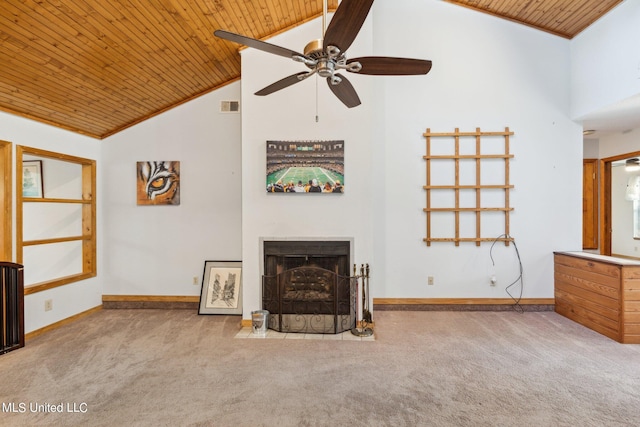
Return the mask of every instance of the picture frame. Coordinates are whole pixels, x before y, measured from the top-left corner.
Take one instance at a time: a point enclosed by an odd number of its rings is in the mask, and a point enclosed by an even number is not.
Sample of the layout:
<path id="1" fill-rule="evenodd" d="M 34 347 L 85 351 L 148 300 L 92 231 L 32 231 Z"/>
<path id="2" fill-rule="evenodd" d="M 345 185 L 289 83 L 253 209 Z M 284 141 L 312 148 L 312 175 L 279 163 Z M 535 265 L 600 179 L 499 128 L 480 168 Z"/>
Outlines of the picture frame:
<path id="1" fill-rule="evenodd" d="M 205 315 L 211 314 L 242 315 L 242 261 L 205 261 L 199 307 L 199 314 Z"/>
<path id="2" fill-rule="evenodd" d="M 268 140 L 266 144 L 266 193 L 271 194 L 277 193 L 290 194 L 302 193 L 319 194 L 340 194 L 344 193 L 345 140 L 296 140 L 292 141 L 274 140 Z"/>
<path id="3" fill-rule="evenodd" d="M 42 162 L 41 160 L 25 160 L 23 163 L 22 179 L 23 197 L 28 198 L 43 198 L 44 194 L 43 187 Z"/>
<path id="4" fill-rule="evenodd" d="M 136 164 L 136 197 L 137 205 L 149 205 L 153 206 L 168 205 L 180 205 L 180 161 L 138 161 Z"/>

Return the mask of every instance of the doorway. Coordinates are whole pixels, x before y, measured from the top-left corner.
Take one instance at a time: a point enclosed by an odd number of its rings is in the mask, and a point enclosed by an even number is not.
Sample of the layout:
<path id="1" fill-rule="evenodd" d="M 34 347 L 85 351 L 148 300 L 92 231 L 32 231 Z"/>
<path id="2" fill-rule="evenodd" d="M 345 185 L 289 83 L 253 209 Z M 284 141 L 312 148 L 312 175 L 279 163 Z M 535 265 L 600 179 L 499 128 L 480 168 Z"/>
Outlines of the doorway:
<path id="1" fill-rule="evenodd" d="M 614 254 L 612 250 L 613 240 L 614 222 L 613 201 L 615 198 L 612 192 L 612 187 L 614 180 L 614 165 L 631 158 L 640 157 L 640 151 L 636 151 L 630 153 L 622 154 L 606 158 L 600 160 L 599 170 L 601 179 L 600 182 L 600 243 L 600 253 L 603 255 L 614 255 L 619 256 L 624 254 Z M 635 256 L 628 256 L 634 259 Z M 640 257 L 640 251 L 637 256 Z"/>

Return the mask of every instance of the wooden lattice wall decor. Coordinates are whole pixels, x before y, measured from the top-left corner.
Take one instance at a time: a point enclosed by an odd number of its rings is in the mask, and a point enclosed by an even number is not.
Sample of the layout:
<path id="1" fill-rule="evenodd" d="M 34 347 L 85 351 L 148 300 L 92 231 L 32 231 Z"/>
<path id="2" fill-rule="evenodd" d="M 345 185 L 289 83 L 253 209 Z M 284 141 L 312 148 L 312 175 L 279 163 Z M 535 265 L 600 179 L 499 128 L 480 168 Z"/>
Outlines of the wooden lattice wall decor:
<path id="1" fill-rule="evenodd" d="M 507 126 L 503 132 L 482 132 L 479 127 L 473 132 L 460 132 L 457 127 L 453 133 L 433 133 L 428 127 L 424 135 L 426 139 L 426 184 L 424 188 L 426 192 L 426 238 L 423 239 L 429 247 L 432 242 L 454 242 L 457 247 L 462 242 L 475 242 L 477 247 L 484 241 L 503 241 L 507 246 L 512 239 L 509 234 L 509 214 L 513 209 L 509 203 L 509 191 L 515 187 L 509 183 L 509 162 L 514 156 L 510 154 L 509 137 L 514 134 Z M 483 235 L 483 222 L 492 221 L 490 226 L 484 227 L 490 235 Z M 497 183 L 495 177 L 504 173 L 504 178 L 500 177 Z M 439 220 L 447 226 L 436 224 Z M 437 231 L 446 233 L 438 236 Z"/>

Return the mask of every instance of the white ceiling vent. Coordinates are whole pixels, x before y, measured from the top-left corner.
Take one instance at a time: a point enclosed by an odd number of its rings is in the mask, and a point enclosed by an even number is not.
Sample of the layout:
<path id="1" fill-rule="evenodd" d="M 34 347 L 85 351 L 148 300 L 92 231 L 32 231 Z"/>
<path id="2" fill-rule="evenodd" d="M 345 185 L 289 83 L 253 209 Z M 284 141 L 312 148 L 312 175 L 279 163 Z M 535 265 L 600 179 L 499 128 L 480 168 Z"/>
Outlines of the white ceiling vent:
<path id="1" fill-rule="evenodd" d="M 221 101 L 220 106 L 220 112 L 223 113 L 238 113 L 239 111 L 239 101 Z"/>

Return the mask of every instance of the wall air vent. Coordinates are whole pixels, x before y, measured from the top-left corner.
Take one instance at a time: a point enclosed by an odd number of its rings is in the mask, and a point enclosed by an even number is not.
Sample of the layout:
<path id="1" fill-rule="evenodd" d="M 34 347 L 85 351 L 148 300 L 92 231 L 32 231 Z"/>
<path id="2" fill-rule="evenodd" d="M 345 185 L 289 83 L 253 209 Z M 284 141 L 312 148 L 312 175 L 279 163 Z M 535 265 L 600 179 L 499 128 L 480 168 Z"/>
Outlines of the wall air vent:
<path id="1" fill-rule="evenodd" d="M 221 101 L 220 106 L 220 112 L 223 113 L 238 113 L 239 111 L 239 101 Z"/>

